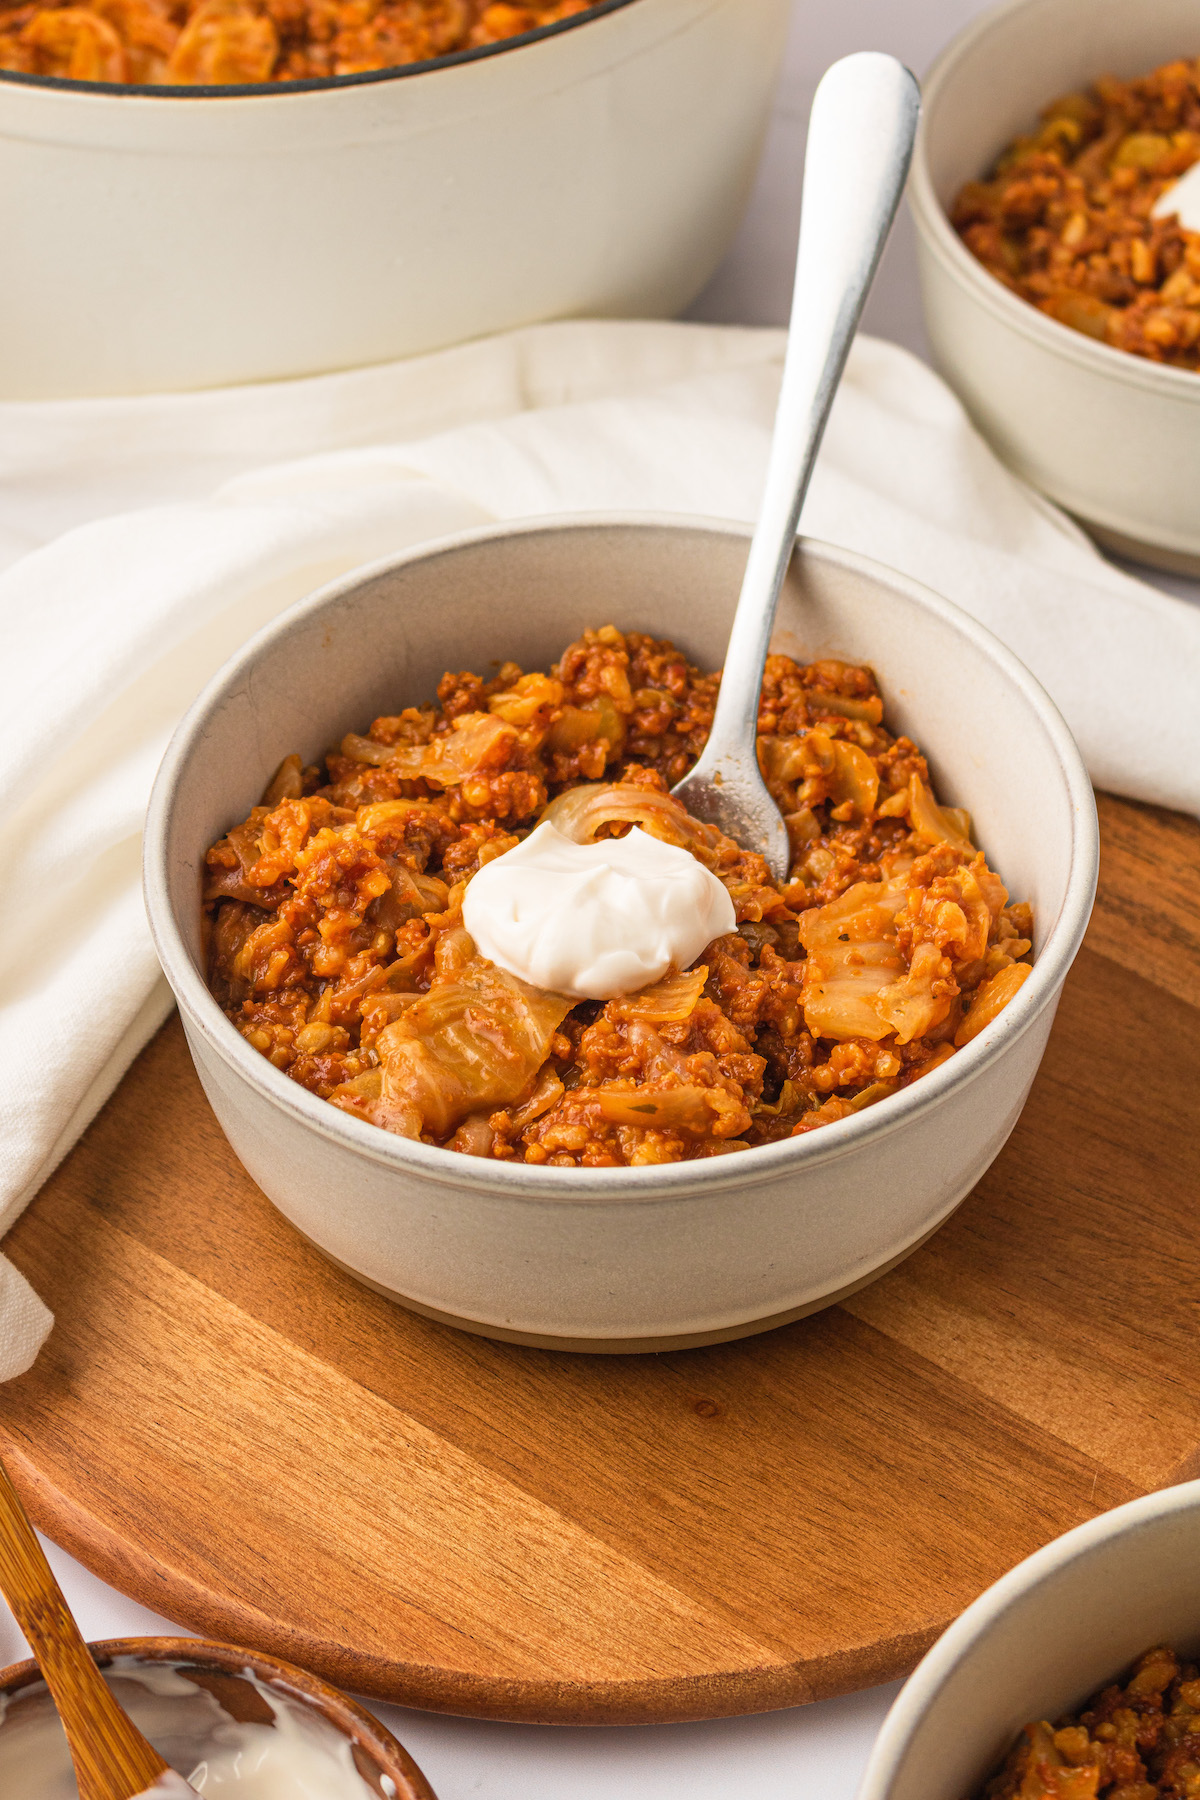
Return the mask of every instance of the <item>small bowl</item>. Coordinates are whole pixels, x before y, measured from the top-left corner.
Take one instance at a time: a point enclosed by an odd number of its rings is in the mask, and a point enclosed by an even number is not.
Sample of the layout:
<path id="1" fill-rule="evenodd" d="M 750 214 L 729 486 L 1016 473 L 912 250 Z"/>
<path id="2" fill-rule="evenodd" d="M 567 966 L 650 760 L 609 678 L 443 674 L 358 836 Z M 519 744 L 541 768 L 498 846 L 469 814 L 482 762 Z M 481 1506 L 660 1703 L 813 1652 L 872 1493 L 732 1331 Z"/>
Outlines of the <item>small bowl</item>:
<path id="1" fill-rule="evenodd" d="M 140 1637 L 101 1641 L 90 1646 L 100 1667 L 118 1675 L 121 1662 L 168 1665 L 210 1692 L 231 1718 L 244 1723 L 274 1723 L 269 1707 L 247 1677 L 251 1676 L 285 1701 L 311 1708 L 350 1742 L 354 1762 L 368 1789 L 382 1800 L 436 1800 L 433 1791 L 415 1763 L 394 1737 L 370 1713 L 329 1684 L 302 1669 L 251 1650 L 192 1638 Z M 0 1690 L 10 1718 L 17 1704 L 46 1691 L 37 1663 L 30 1659 L 0 1671 Z M 6 1792 L 4 1800 L 24 1800 L 24 1795 Z"/>
<path id="2" fill-rule="evenodd" d="M 249 811 L 283 755 L 295 749 L 311 760 L 359 722 L 432 695 L 443 669 L 513 661 L 544 669 L 585 626 L 610 622 L 672 638 L 700 666 L 720 667 L 747 550 L 744 529 L 705 522 L 596 518 L 532 523 L 468 533 L 358 572 L 300 603 L 256 636 L 210 683 L 173 738 L 153 790 L 145 836 L 145 896 L 155 944 L 179 1005 L 198 1073 L 224 1131 L 254 1180 L 297 1227 L 337 1263 L 413 1309 L 490 1336 L 566 1349 L 628 1351 L 682 1347 L 744 1336 L 830 1304 L 902 1259 L 941 1224 L 996 1156 L 1016 1121 L 1044 1049 L 1058 995 L 1090 914 L 1097 867 L 1097 822 L 1089 779 L 1062 719 L 1030 673 L 981 626 L 919 584 L 846 551 L 807 541 L 794 560 L 777 617 L 776 648 L 807 656 L 839 655 L 877 667 L 892 727 L 915 737 L 930 757 L 941 798 L 972 810 L 982 843 L 1015 896 L 1033 901 L 1037 932 L 1033 973 L 997 1019 L 937 1071 L 864 1112 L 802 1137 L 717 1158 L 640 1169 L 555 1169 L 479 1160 L 390 1135 L 315 1098 L 255 1052 L 220 1010 L 203 980 L 199 894 L 206 847 Z"/>
<path id="3" fill-rule="evenodd" d="M 128 88 L 0 73 L 0 236 L 6 255 L 0 298 L 0 398 L 21 400 L 172 391 L 304 375 L 401 358 L 542 320 L 578 316 L 670 317 L 683 309 L 709 278 L 734 234 L 757 167 L 788 22 L 791 0 L 601 0 L 599 7 L 523 38 L 439 60 L 328 80 L 223 88 Z"/>
<path id="4" fill-rule="evenodd" d="M 1200 374 L 1158 364 L 1098 342 L 1053 320 L 1003 286 L 970 253 L 949 222 L 948 211 L 964 183 L 983 175 L 1006 144 L 1032 127 L 1046 103 L 1107 73 L 1130 78 L 1177 57 L 1200 55 L 1200 16 L 1191 0 L 1010 0 L 974 22 L 951 43 L 927 77 L 911 186 L 926 324 L 935 360 L 992 446 L 1012 469 L 1077 517 L 1103 545 L 1169 570 L 1200 574 L 1200 517 L 1195 498 L 1195 457 L 1200 428 Z"/>
<path id="5" fill-rule="evenodd" d="M 1133 1501 L 1075 1528 L 1025 1560 L 977 1599 L 940 1638 L 906 1684 L 881 1728 L 857 1800 L 968 1800 L 994 1770 L 1026 1723 L 1072 1711 L 1152 1646 L 1165 1643 L 1192 1657 L 1200 1650 L 1200 1482 L 1192 1481 Z"/>

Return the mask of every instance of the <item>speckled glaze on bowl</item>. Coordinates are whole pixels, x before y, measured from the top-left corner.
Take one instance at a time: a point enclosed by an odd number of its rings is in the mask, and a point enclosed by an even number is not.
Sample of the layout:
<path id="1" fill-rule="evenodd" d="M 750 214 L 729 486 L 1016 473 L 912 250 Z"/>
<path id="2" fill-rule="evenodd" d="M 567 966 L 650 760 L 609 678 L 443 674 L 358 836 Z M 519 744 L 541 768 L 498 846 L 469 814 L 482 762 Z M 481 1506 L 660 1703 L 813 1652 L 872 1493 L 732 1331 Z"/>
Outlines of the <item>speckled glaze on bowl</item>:
<path id="1" fill-rule="evenodd" d="M 1093 795 L 1077 750 L 1059 715 L 1032 676 L 986 630 L 920 585 L 848 552 L 805 540 L 779 606 L 776 647 L 807 655 L 840 654 L 878 668 L 892 727 L 909 732 L 929 755 L 942 799 L 971 809 L 980 839 L 1014 894 L 1035 904 L 1035 971 L 997 1020 L 939 1070 L 867 1111 L 802 1138 L 713 1159 L 654 1168 L 561 1170 L 473 1159 L 393 1136 L 338 1111 L 289 1080 L 247 1044 L 209 995 L 201 970 L 199 888 L 205 848 L 247 812 L 286 752 L 317 758 L 352 725 L 432 694 L 443 670 L 511 660 L 544 668 L 585 625 L 609 621 L 673 638 L 700 665 L 720 667 L 748 543 L 741 527 L 648 518 L 558 520 L 470 532 L 362 571 L 303 601 L 255 637 L 211 682 L 173 738 L 155 785 L 145 831 L 145 886 L 151 926 L 207 1096 L 239 1158 L 277 1207 L 331 1258 L 407 1306 L 487 1335 L 578 1350 L 652 1350 L 735 1338 L 798 1317 L 862 1285 L 911 1251 L 946 1218 L 995 1157 L 1015 1123 L 1044 1049 L 1062 982 L 1080 943 L 1094 895 L 1098 838 Z"/>
<path id="2" fill-rule="evenodd" d="M 1022 1562 L 976 1600 L 935 1644 L 906 1684 L 885 1721 L 866 1770 L 857 1800 L 965 1800 L 979 1790 L 1027 1721 L 1057 1717 L 1077 1706 L 1153 1645 L 1166 1643 L 1193 1657 L 1200 1651 L 1200 1482 L 1193 1481 L 1145 1496 L 1077 1527 Z"/>
<path id="3" fill-rule="evenodd" d="M 685 307 L 715 269 L 735 230 L 757 166 L 790 12 L 790 0 L 602 0 L 595 14 L 578 15 L 526 37 L 431 62 L 331 80 L 227 88 L 124 88 L 0 73 L 0 236 L 6 255 L 0 295 L 0 398 L 35 399 L 170 391 L 302 375 L 407 356 L 541 320 L 585 316 L 671 317 Z"/>
<path id="4" fill-rule="evenodd" d="M 981 176 L 1008 142 L 1030 128 L 1047 102 L 1108 72 L 1129 78 L 1174 58 L 1200 56 L 1200 11 L 1191 0 L 1009 0 L 964 29 L 937 61 L 923 85 L 923 111 L 909 193 L 916 224 L 925 321 L 936 362 L 998 454 L 1020 475 L 1076 516 L 1103 544 L 1169 569 L 1200 575 L 1200 510 L 1196 503 L 1197 444 L 1200 440 L 1200 375 L 1121 352 L 1058 323 L 1004 287 L 971 255 L 950 224 L 946 211 L 965 182 Z"/>
<path id="5" fill-rule="evenodd" d="M 240 1722 L 270 1723 L 269 1709 L 245 1677 L 247 1672 L 286 1701 L 307 1705 L 350 1741 L 354 1762 L 369 1791 L 383 1800 L 437 1800 L 419 1768 L 393 1735 L 360 1705 L 318 1677 L 291 1664 L 241 1647 L 193 1638 L 137 1637 L 96 1642 L 89 1646 L 102 1670 L 123 1659 L 178 1666 L 182 1674 L 208 1689 L 227 1712 Z M 0 1693 L 10 1703 L 44 1686 L 38 1665 L 30 1659 L 0 1671 Z M 23 1800 L 21 1795 L 6 1795 L 4 1800 Z"/>

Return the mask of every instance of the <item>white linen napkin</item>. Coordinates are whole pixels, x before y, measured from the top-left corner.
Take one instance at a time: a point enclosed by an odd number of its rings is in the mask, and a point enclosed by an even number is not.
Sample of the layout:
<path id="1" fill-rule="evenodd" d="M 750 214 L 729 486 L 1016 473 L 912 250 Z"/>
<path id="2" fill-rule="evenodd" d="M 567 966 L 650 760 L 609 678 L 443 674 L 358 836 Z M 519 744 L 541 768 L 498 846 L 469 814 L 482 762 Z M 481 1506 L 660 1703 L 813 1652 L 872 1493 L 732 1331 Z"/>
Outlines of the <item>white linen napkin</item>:
<path id="1" fill-rule="evenodd" d="M 171 1007 L 143 918 L 139 881 L 140 828 L 154 772 L 176 721 L 216 668 L 256 628 L 319 583 L 387 552 L 486 521 L 566 511 L 659 510 L 752 519 L 761 489 L 784 342 L 781 332 L 640 322 L 571 322 L 537 327 L 403 363 L 269 386 L 132 399 L 0 404 L 0 634 L 8 677 L 0 721 L 0 1089 L 7 1098 L 0 1150 L 0 1232 L 7 1229 L 87 1124 Z M 1138 582 L 1103 561 L 1073 524 L 1009 475 L 974 432 L 954 397 L 924 365 L 894 345 L 859 339 L 835 408 L 802 524 L 808 533 L 859 549 L 930 584 L 990 627 L 1033 668 L 1067 715 L 1097 784 L 1143 799 L 1200 811 L 1200 610 Z M 0 1380 L 28 1368 L 53 1321 L 21 1277 L 0 1257 Z"/>

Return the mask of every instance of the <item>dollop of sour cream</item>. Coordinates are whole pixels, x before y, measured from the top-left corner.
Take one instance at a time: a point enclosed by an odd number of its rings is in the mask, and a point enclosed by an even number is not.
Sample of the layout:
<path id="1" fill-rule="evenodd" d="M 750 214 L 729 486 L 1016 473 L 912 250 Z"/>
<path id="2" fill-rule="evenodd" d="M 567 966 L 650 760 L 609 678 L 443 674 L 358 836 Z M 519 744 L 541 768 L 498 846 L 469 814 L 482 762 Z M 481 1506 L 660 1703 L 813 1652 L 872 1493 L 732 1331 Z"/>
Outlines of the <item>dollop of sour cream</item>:
<path id="1" fill-rule="evenodd" d="M 1152 216 L 1160 218 L 1178 214 L 1180 223 L 1185 229 L 1200 232 L 1200 162 L 1197 162 L 1159 196 L 1152 209 Z"/>
<path id="2" fill-rule="evenodd" d="M 193 1796 L 199 1791 L 174 1770 L 167 1770 L 157 1779 L 152 1787 L 143 1791 L 135 1800 L 189 1800 L 189 1796 Z"/>
<path id="3" fill-rule="evenodd" d="M 689 852 L 656 839 L 635 825 L 626 836 L 579 845 L 546 820 L 518 845 L 481 868 L 467 886 L 462 921 L 482 955 L 533 986 L 581 999 L 605 1000 L 633 992 L 658 980 L 672 965 L 685 970 L 712 939 L 735 929 L 735 911 L 726 887 Z"/>

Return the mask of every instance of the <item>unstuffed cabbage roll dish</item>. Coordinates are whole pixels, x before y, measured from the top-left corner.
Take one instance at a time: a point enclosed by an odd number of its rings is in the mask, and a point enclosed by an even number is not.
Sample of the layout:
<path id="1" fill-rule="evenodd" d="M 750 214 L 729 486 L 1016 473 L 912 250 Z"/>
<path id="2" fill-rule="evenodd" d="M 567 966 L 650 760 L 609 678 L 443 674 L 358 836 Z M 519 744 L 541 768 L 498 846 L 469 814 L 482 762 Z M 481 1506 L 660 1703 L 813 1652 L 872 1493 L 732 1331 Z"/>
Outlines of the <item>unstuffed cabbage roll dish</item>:
<path id="1" fill-rule="evenodd" d="M 101 83 L 161 86 L 200 86 L 319 80 L 403 67 L 504 42 L 590 11 L 591 0 L 332 0 L 73 0 L 0 0 L 0 71 Z"/>
<path id="2" fill-rule="evenodd" d="M 1200 370 L 1200 240 L 1190 208 L 1185 222 L 1172 204 L 1177 183 L 1200 159 L 1200 61 L 1179 59 L 1130 81 L 1103 75 L 1086 90 L 1069 93 L 1045 106 L 1038 129 L 1010 143 L 986 179 L 967 183 L 953 204 L 952 222 L 972 254 L 1006 287 L 1053 319 L 1114 348 L 1180 368 Z"/>
<path id="3" fill-rule="evenodd" d="M 774 881 L 763 859 L 690 815 L 669 791 L 695 762 L 709 733 L 720 675 L 695 668 L 671 643 L 609 626 L 585 632 L 549 671 L 446 672 L 433 698 L 352 730 L 313 767 L 287 755 L 258 806 L 207 851 L 205 897 L 209 985 L 227 1016 L 253 1047 L 296 1082 L 346 1112 L 396 1134 L 474 1156 L 558 1167 L 622 1167 L 709 1157 L 807 1134 L 877 1103 L 949 1060 L 996 1017 L 1030 974 L 1032 914 L 989 865 L 962 810 L 940 804 L 919 746 L 887 729 L 879 685 L 870 667 L 769 657 L 759 706 L 759 760 L 787 822 L 793 858 L 786 883 Z M 675 929 L 638 963 L 640 935 L 666 922 Z M 535 929 L 512 897 L 523 893 L 542 909 Z M 593 974 L 561 973 L 594 952 Z"/>
<path id="4" fill-rule="evenodd" d="M 1032 1721 L 1023 1729 L 1001 1769 L 985 1786 L 977 1800 L 1190 1800 L 1200 1789 L 1200 1668 L 1168 1646 L 1156 1646 L 1139 1657 L 1132 1670 L 1095 1693 L 1084 1706 L 1057 1719 Z"/>

